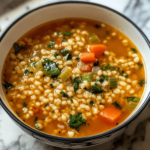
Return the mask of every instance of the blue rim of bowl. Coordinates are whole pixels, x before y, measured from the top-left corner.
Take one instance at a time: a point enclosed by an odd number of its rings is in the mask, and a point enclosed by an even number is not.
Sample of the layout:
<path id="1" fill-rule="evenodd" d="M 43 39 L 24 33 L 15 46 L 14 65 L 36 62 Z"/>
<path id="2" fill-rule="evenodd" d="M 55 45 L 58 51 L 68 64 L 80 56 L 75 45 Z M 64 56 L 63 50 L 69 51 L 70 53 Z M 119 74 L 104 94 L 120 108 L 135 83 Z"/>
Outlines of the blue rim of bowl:
<path id="1" fill-rule="evenodd" d="M 73 138 L 69 138 L 56 136 L 44 133 L 45 132 L 41 132 L 27 125 L 21 121 L 14 115 L 11 112 L 5 105 L 1 99 L 0 100 L 1 105 L 3 108 L 8 114 L 11 117 L 20 125 L 31 132 L 43 137 L 50 139 L 64 141 L 81 143 L 81 142 L 104 137 L 108 137 L 112 134 L 124 128 L 125 128 L 142 112 L 148 103 L 150 99 L 150 91 L 147 97 L 142 105 L 128 120 L 116 127 L 108 131 L 98 134 L 90 136 L 85 137 Z M 0 43 L 4 37 L 11 28 L 14 25 L 24 17 L 33 12 L 42 8 L 49 6 L 57 5 L 62 4 L 74 4 L 72 3 L 81 4 L 86 4 L 95 6 L 100 7 L 101 7 L 108 10 L 113 12 L 119 15 L 125 19 L 129 22 L 138 30 L 145 40 L 149 48 L 150 48 L 150 43 L 147 37 L 146 36 L 139 27 L 128 18 L 119 12 L 113 9 L 103 5 L 91 2 L 87 2 L 81 1 L 83 2 L 77 1 L 73 1 L 67 2 L 69 1 L 65 1 L 61 2 L 57 2 L 43 5 L 44 6 L 40 6 L 26 13 L 25 13 L 18 18 L 8 26 L 6 30 L 3 32 L 1 37 L 0 38 Z"/>

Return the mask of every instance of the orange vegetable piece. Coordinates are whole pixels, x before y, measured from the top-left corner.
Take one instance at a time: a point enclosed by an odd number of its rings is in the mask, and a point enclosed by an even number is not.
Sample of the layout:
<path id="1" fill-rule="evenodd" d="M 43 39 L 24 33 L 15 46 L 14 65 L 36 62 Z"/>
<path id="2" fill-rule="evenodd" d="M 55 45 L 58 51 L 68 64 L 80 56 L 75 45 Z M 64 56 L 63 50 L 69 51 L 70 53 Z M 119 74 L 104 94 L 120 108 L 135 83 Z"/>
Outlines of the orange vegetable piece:
<path id="1" fill-rule="evenodd" d="M 41 108 L 37 106 L 33 106 L 32 109 L 35 115 L 39 114 L 43 113 L 42 112 Z"/>
<path id="2" fill-rule="evenodd" d="M 90 45 L 89 48 L 90 52 L 95 54 L 95 57 L 99 59 L 101 56 L 102 58 L 102 56 L 104 52 L 105 50 L 106 52 L 106 46 L 101 44 L 97 45 Z"/>
<path id="3" fill-rule="evenodd" d="M 80 64 L 79 69 L 84 72 L 91 72 L 92 70 L 93 64 L 95 63 L 91 62 L 80 62 Z"/>
<path id="4" fill-rule="evenodd" d="M 81 53 L 80 55 L 80 59 L 82 62 L 86 62 L 95 61 L 95 54 L 94 53 L 84 52 L 86 53 Z"/>
<path id="5" fill-rule="evenodd" d="M 121 110 L 120 110 L 115 107 L 110 107 L 105 109 L 100 113 L 100 117 L 104 119 L 109 122 L 114 123 L 121 115 Z"/>

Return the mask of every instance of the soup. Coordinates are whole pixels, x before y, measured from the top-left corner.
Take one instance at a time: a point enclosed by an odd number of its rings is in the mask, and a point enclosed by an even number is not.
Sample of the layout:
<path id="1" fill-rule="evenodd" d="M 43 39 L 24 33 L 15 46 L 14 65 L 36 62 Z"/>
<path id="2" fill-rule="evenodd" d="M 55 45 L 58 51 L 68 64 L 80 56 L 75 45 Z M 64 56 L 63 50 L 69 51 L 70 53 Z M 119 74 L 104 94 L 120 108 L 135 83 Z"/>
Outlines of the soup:
<path id="1" fill-rule="evenodd" d="M 75 19 L 67 19 L 57 20 L 43 24 L 31 30 L 14 43 L 8 54 L 4 64 L 2 76 L 3 90 L 10 106 L 22 121 L 26 124 L 42 132 L 53 135 L 65 137 L 83 137 L 98 134 L 114 128 L 123 122 L 134 110 L 138 104 L 142 96 L 145 85 L 145 79 L 144 62 L 140 53 L 134 44 L 122 33 L 109 25 L 92 20 L 73 18 Z"/>

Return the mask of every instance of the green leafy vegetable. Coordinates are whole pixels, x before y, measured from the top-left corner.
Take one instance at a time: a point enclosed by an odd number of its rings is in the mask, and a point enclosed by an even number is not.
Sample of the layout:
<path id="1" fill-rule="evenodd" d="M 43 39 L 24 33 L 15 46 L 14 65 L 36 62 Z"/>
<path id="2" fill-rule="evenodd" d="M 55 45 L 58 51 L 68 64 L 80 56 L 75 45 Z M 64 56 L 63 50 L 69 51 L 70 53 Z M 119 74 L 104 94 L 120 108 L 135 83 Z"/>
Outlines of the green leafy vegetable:
<path id="1" fill-rule="evenodd" d="M 10 83 L 9 83 L 5 80 L 4 81 L 5 83 L 1 85 L 3 85 L 6 90 L 7 88 L 7 90 L 12 88 L 15 87 L 15 86 Z"/>
<path id="2" fill-rule="evenodd" d="M 27 107 L 27 103 L 24 102 L 23 105 L 23 107 Z"/>
<path id="3" fill-rule="evenodd" d="M 105 68 L 102 64 L 101 69 L 104 71 L 110 69 L 110 70 L 114 70 L 115 69 L 108 64 Z"/>
<path id="4" fill-rule="evenodd" d="M 94 66 L 99 66 L 99 61 L 98 61 L 94 63 Z"/>
<path id="5" fill-rule="evenodd" d="M 120 76 L 123 76 L 124 71 L 123 70 L 120 74 Z"/>
<path id="6" fill-rule="evenodd" d="M 29 70 L 25 69 L 24 74 L 26 75 L 30 73 L 31 74 L 33 74 L 32 70 L 31 73 Z"/>
<path id="7" fill-rule="evenodd" d="M 15 51 L 15 55 L 16 55 L 21 51 L 19 50 L 26 49 L 25 47 L 21 47 L 18 43 L 14 43 L 13 46 Z"/>
<path id="8" fill-rule="evenodd" d="M 67 39 L 63 38 L 62 41 L 63 42 L 67 42 Z"/>
<path id="9" fill-rule="evenodd" d="M 128 103 L 130 101 L 136 102 L 140 101 L 140 98 L 136 97 L 127 97 L 127 99 Z"/>
<path id="10" fill-rule="evenodd" d="M 94 106 L 94 102 L 92 100 L 88 103 L 90 103 L 90 105 Z"/>
<path id="11" fill-rule="evenodd" d="M 138 65 L 140 68 L 143 67 L 143 64 L 139 62 Z"/>
<path id="12" fill-rule="evenodd" d="M 55 88 L 54 87 L 51 83 L 50 86 L 51 88 Z"/>
<path id="13" fill-rule="evenodd" d="M 72 58 L 72 57 L 71 53 L 68 53 L 66 57 L 66 60 L 71 60 Z"/>
<path id="14" fill-rule="evenodd" d="M 58 49 L 54 54 L 55 59 L 58 55 Z"/>
<path id="15" fill-rule="evenodd" d="M 36 67 L 36 63 L 38 62 L 33 62 L 34 67 Z"/>
<path id="16" fill-rule="evenodd" d="M 86 120 L 82 117 L 82 113 L 78 113 L 75 115 L 70 115 L 69 118 L 69 122 L 68 123 L 70 128 L 72 128 L 78 131 L 79 131 L 80 126 L 86 125 Z"/>
<path id="17" fill-rule="evenodd" d="M 33 60 L 30 60 L 30 62 L 33 62 Z"/>
<path id="18" fill-rule="evenodd" d="M 139 81 L 141 82 L 137 83 L 142 87 L 144 83 L 145 85 L 146 81 L 143 79 Z"/>
<path id="19" fill-rule="evenodd" d="M 62 55 L 65 56 L 69 53 L 71 52 L 67 50 L 61 50 Z"/>
<path id="20" fill-rule="evenodd" d="M 80 57 L 78 55 L 75 60 L 80 60 Z"/>
<path id="21" fill-rule="evenodd" d="M 74 92 L 76 92 L 79 87 L 79 82 L 80 84 L 81 80 L 79 80 L 79 77 L 75 77 L 73 81 L 74 87 Z"/>
<path id="22" fill-rule="evenodd" d="M 99 84 L 95 83 L 94 87 L 93 85 L 92 88 L 89 89 L 85 88 L 84 89 L 94 94 L 102 93 L 105 92 L 101 87 Z"/>
<path id="23" fill-rule="evenodd" d="M 108 77 L 104 75 L 102 75 L 100 79 L 100 82 L 104 82 L 106 80 L 107 82 Z"/>
<path id="24" fill-rule="evenodd" d="M 46 46 L 49 48 L 53 48 L 54 46 L 54 42 L 55 44 L 54 40 L 51 40 L 49 45 Z"/>
<path id="25" fill-rule="evenodd" d="M 69 36 L 73 34 L 73 33 L 66 31 L 64 31 L 60 32 L 64 35 Z"/>
<path id="26" fill-rule="evenodd" d="M 51 75 L 51 77 L 55 77 L 59 75 L 60 73 L 60 69 L 59 69 L 57 64 L 49 59 L 48 58 L 44 58 L 44 62 L 42 64 L 44 68 L 44 74 L 49 75 Z"/>
<path id="27" fill-rule="evenodd" d="M 125 75 L 125 78 L 129 78 L 128 75 Z"/>
<path id="28" fill-rule="evenodd" d="M 93 73 L 91 72 L 87 72 L 89 73 L 86 73 L 81 76 L 81 81 L 83 82 L 84 81 L 88 81 L 89 82 L 93 81 Z"/>
<path id="29" fill-rule="evenodd" d="M 117 101 L 113 102 L 112 105 L 114 105 L 117 109 L 121 109 L 121 107 Z"/>
<path id="30" fill-rule="evenodd" d="M 35 124 L 36 129 L 40 129 L 39 128 L 38 124 Z"/>
<path id="31" fill-rule="evenodd" d="M 53 113 L 54 113 L 54 110 L 50 111 Z"/>
<path id="32" fill-rule="evenodd" d="M 60 94 L 62 94 L 62 97 L 66 97 L 69 98 L 68 94 L 67 94 L 63 91 L 61 91 Z"/>
<path id="33" fill-rule="evenodd" d="M 34 120 L 35 123 L 38 119 L 37 115 Z"/>
<path id="34" fill-rule="evenodd" d="M 73 101 L 71 97 L 69 98 L 72 103 L 73 103 Z"/>
<path id="35" fill-rule="evenodd" d="M 109 31 L 106 31 L 106 34 L 109 35 Z"/>
<path id="36" fill-rule="evenodd" d="M 131 50 L 135 53 L 137 53 L 137 50 L 135 48 L 131 48 Z"/>

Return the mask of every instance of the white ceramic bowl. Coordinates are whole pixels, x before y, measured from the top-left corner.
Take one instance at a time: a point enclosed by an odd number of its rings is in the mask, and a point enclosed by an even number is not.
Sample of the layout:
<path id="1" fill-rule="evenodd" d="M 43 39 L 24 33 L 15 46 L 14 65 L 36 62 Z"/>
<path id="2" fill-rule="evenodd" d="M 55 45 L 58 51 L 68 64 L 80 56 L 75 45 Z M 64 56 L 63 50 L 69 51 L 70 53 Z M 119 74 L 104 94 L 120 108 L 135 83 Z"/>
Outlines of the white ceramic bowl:
<path id="1" fill-rule="evenodd" d="M 4 109 L 8 114 L 24 131 L 43 142 L 54 146 L 66 148 L 80 148 L 100 144 L 112 139 L 120 134 L 125 131 L 125 130 L 141 112 L 146 106 L 149 100 L 149 95 L 150 83 L 149 79 L 150 75 L 150 44 L 148 40 L 141 30 L 132 22 L 126 17 L 114 10 L 104 6 L 97 4 L 86 2 L 77 2 L 60 2 L 46 5 L 35 9 L 25 14 L 20 17 L 15 21 L 2 33 L 2 37 L 0 39 L 0 77 L 2 73 L 2 68 L 6 57 L 8 53 L 14 42 L 18 40 L 21 36 L 31 29 L 41 24 L 49 21 L 58 19 L 63 18 L 74 18 L 72 17 L 81 18 L 86 18 L 101 21 L 114 27 L 119 30 L 127 36 L 137 46 L 141 53 L 144 59 L 145 63 L 144 67 L 146 71 L 146 75 L 145 78 L 147 82 L 146 85 L 146 90 L 145 90 L 141 101 L 135 110 L 123 123 L 109 131 L 99 134 L 92 136 L 80 138 L 66 138 L 49 135 L 36 130 L 30 127 L 25 124 L 14 114 L 12 110 L 9 106 L 4 95 L 2 88 L 2 83 L 0 79 L 0 94 L 1 98 L 0 103 Z"/>

